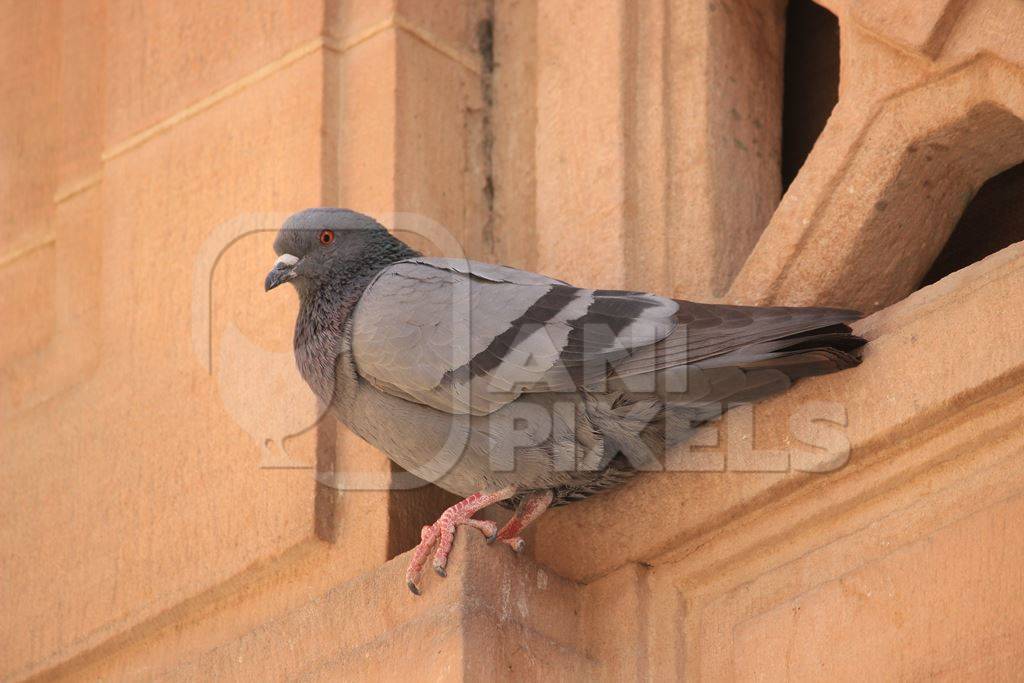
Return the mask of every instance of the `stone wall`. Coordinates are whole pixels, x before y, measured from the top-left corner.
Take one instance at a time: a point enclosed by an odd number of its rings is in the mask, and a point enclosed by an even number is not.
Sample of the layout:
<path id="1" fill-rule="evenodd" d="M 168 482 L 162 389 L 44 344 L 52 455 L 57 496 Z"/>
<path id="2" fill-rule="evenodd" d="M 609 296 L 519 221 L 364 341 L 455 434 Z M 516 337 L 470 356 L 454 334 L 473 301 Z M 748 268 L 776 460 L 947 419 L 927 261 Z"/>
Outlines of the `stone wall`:
<path id="1" fill-rule="evenodd" d="M 1024 212 L 1024 5 L 1014 0 L 730 0 L 609 3 L 577 0 L 307 0 L 239 3 L 48 0 L 7 3 L 0 22 L 4 105 L 0 106 L 0 465 L 0 679 L 53 678 L 532 678 L 564 676 L 610 679 L 1013 678 L 1024 664 L 1022 580 L 1024 505 L 1024 314 Z M 461 535 L 445 581 L 430 575 L 418 600 L 403 588 L 404 552 L 452 497 L 436 489 L 379 486 L 404 481 L 380 455 L 317 414 L 290 358 L 294 295 L 262 293 L 274 229 L 286 213 L 313 205 L 352 206 L 410 232 L 434 220 L 466 254 L 596 286 L 644 289 L 695 300 L 855 306 L 870 314 L 857 328 L 872 341 L 859 370 L 809 381 L 753 410 L 753 445 L 738 451 L 731 417 L 714 429 L 729 457 L 695 451 L 703 469 L 640 476 L 621 490 L 549 513 L 531 534 L 523 557 Z M 795 459 L 791 416 L 806 406 L 840 403 L 848 444 Z"/>

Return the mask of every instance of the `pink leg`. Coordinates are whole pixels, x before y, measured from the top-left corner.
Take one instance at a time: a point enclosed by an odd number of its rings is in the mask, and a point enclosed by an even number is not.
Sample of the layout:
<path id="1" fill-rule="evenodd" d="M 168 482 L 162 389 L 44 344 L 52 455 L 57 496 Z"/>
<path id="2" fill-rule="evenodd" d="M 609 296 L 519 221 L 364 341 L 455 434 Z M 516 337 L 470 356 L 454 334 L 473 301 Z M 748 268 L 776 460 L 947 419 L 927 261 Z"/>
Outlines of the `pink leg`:
<path id="1" fill-rule="evenodd" d="M 525 541 L 519 535 L 522 530 L 545 512 L 553 500 L 554 496 L 553 491 L 549 490 L 539 493 L 527 494 L 520 502 L 514 515 L 498 534 L 497 540 L 507 544 L 517 553 L 522 552 L 525 546 Z"/>
<path id="2" fill-rule="evenodd" d="M 483 492 L 472 495 L 447 509 L 433 525 L 423 527 L 421 531 L 421 541 L 414 550 L 407 572 L 407 585 L 414 594 L 419 595 L 420 591 L 416 583 L 421 573 L 426 560 L 436 545 L 432 564 L 435 571 L 441 576 L 447 575 L 445 569 L 457 526 L 465 525 L 477 528 L 487 536 L 489 541 L 494 539 L 497 532 L 497 525 L 490 521 L 472 519 L 473 514 L 490 505 L 512 497 L 516 492 L 515 487 L 507 487 L 493 492 Z"/>

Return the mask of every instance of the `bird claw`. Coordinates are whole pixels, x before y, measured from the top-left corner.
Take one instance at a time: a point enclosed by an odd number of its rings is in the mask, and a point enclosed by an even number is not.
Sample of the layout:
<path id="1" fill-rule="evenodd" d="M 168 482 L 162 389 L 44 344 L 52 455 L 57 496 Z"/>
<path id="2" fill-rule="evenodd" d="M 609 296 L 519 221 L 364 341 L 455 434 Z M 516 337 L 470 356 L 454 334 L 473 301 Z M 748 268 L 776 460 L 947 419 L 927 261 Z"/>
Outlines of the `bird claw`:
<path id="1" fill-rule="evenodd" d="M 509 546 L 516 554 L 520 554 L 524 551 L 526 544 L 525 540 L 522 538 L 517 536 L 517 537 L 504 538 L 500 540 Z"/>
<path id="2" fill-rule="evenodd" d="M 421 528 L 421 540 L 413 551 L 406 575 L 407 586 L 414 595 L 421 595 L 417 582 L 428 557 L 433 549 L 433 569 L 441 578 L 446 576 L 446 563 L 453 544 L 456 531 L 459 526 L 471 526 L 482 532 L 489 543 L 493 542 L 499 535 L 498 527 L 494 521 L 473 519 L 474 514 L 488 505 L 508 499 L 515 495 L 516 489 L 513 485 L 493 491 L 474 494 L 445 510 L 435 523 Z"/>
<path id="3" fill-rule="evenodd" d="M 468 519 L 461 524 L 475 527 L 484 535 L 486 543 L 491 543 L 496 540 L 499 534 L 499 530 L 497 524 L 489 520 Z"/>
<path id="4" fill-rule="evenodd" d="M 437 575 L 443 578 L 447 577 L 446 564 L 458 527 L 463 526 L 471 526 L 481 531 L 487 543 L 493 543 L 498 537 L 498 525 L 490 520 L 479 520 L 471 518 L 468 513 L 450 513 L 446 512 L 439 520 L 432 525 L 423 527 L 421 531 L 421 541 L 414 550 L 407 573 L 407 586 L 414 595 L 422 595 L 417 583 L 428 557 L 433 550 L 432 568 Z"/>

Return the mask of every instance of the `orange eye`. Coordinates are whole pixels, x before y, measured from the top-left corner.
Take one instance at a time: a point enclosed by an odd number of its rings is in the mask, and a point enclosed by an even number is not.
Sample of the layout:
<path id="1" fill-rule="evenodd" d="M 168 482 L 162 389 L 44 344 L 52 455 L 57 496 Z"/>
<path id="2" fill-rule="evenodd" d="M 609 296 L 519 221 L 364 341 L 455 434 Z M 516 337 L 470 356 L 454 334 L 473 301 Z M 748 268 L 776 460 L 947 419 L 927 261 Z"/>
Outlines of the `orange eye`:
<path id="1" fill-rule="evenodd" d="M 333 230 L 328 230 L 324 229 L 319 234 L 319 240 L 321 244 L 325 245 L 329 245 L 334 241 L 335 237 Z"/>

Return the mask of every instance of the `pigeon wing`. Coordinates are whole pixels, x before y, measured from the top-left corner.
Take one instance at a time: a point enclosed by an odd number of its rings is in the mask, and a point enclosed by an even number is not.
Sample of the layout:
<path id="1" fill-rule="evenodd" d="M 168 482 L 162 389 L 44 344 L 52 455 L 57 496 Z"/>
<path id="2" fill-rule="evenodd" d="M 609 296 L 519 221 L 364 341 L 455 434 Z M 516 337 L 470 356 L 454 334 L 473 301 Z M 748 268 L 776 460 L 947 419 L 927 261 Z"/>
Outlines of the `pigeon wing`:
<path id="1" fill-rule="evenodd" d="M 485 415 L 516 399 L 522 392 L 571 391 L 607 373 L 609 364 L 667 337 L 676 327 L 677 302 L 647 293 L 576 288 L 551 278 L 506 267 L 461 260 L 418 257 L 399 262 L 383 270 L 366 289 L 353 315 L 352 352 L 359 374 L 380 390 L 451 413 Z"/>

